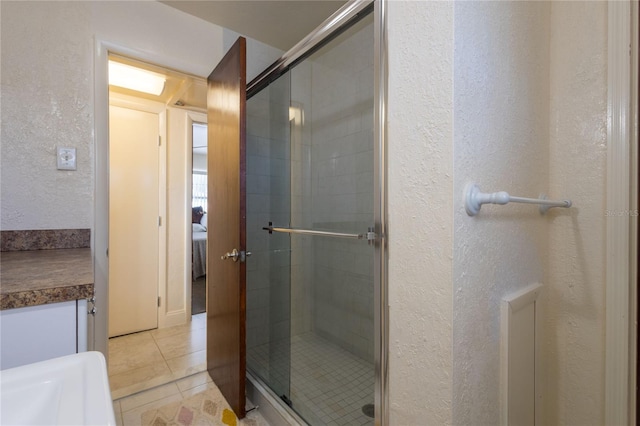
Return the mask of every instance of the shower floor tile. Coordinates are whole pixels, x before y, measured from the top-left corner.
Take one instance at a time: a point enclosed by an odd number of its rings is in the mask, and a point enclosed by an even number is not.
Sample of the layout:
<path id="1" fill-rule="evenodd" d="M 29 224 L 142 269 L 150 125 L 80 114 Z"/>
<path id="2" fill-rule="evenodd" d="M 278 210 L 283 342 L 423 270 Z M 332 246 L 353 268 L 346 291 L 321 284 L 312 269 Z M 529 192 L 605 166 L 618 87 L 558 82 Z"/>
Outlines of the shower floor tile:
<path id="1" fill-rule="evenodd" d="M 313 333 L 305 333 L 291 338 L 291 371 L 275 371 L 279 367 L 286 368 L 286 363 L 281 362 L 277 365 L 270 365 L 269 348 L 266 344 L 248 350 L 248 364 L 260 377 L 282 380 L 290 375 L 290 393 L 293 409 L 312 425 L 373 425 L 373 420 L 362 412 L 363 405 L 374 403 L 374 365 L 354 355 L 331 342 Z M 284 353 L 278 349 L 271 348 L 272 354 Z"/>

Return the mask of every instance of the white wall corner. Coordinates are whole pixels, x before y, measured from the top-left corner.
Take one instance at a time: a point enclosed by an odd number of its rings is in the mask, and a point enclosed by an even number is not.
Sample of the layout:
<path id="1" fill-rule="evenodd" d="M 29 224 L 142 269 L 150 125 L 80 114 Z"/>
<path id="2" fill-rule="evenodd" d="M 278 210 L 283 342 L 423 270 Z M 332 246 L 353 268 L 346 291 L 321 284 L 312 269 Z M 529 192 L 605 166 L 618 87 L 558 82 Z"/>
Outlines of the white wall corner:
<path id="1" fill-rule="evenodd" d="M 452 338 L 453 316 L 453 140 L 453 2 L 418 2 L 388 1 L 388 78 L 387 129 L 388 133 L 389 293 L 389 374 L 390 424 L 451 424 L 453 399 L 452 379 L 453 371 Z"/>

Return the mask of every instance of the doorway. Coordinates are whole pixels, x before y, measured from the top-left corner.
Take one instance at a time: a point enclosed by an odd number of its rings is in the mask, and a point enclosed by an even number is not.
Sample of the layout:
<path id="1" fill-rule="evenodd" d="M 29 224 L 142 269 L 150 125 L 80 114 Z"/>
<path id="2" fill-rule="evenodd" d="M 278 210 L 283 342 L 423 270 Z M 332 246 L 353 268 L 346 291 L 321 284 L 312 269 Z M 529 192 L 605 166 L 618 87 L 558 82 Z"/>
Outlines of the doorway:
<path id="1" fill-rule="evenodd" d="M 155 252 L 156 263 L 135 264 L 142 270 L 139 275 L 147 279 L 152 276 L 155 284 L 139 292 L 149 303 L 153 324 L 109 334 L 107 349 L 111 388 L 114 398 L 119 398 L 173 381 L 205 370 L 205 338 L 206 323 L 204 314 L 191 316 L 191 306 L 186 302 L 191 295 L 191 221 L 189 213 L 191 209 L 192 151 L 192 123 L 204 120 L 205 91 L 198 97 L 200 87 L 206 87 L 199 78 L 120 56 L 109 54 L 109 60 L 114 58 L 163 77 L 164 83 L 159 94 L 144 93 L 110 84 L 109 103 L 118 103 L 118 109 L 111 107 L 110 118 L 117 118 L 113 111 L 148 109 L 131 118 L 128 129 L 120 133 L 131 135 L 145 127 L 140 117 L 155 116 L 155 133 L 149 136 L 149 152 L 145 153 L 131 151 L 139 136 L 130 137 L 129 143 L 124 143 L 124 157 L 132 162 L 132 169 L 139 172 L 139 163 L 147 161 L 155 164 L 156 170 L 142 172 L 143 180 L 157 181 L 157 188 L 131 189 L 130 180 L 125 179 L 124 185 L 129 195 L 137 204 L 131 208 L 122 208 L 111 202 L 113 209 L 109 216 L 110 234 L 123 240 L 132 253 L 126 258 L 133 259 L 140 253 Z M 126 222 L 132 209 L 155 226 L 156 237 L 142 238 L 136 232 L 137 226 L 124 233 L 115 221 L 120 214 Z M 135 303 L 120 314 L 128 299 L 109 297 L 109 321 L 121 319 L 127 313 L 139 314 Z M 118 288 L 122 280 L 111 270 L 114 263 L 113 242 L 109 262 L 109 293 Z M 144 192 L 155 193 L 155 207 L 140 201 Z M 110 155 L 109 173 L 113 178 L 117 158 L 113 154 L 113 146 L 109 146 Z M 156 240 L 155 249 L 149 250 L 148 239 Z M 135 281 L 124 287 L 130 290 L 139 284 Z M 110 132 L 115 135 L 113 124 L 114 120 L 110 120 Z"/>
<path id="2" fill-rule="evenodd" d="M 191 127 L 192 137 L 192 159 L 191 200 L 192 214 L 191 218 L 192 236 L 192 273 L 191 296 L 191 315 L 206 313 L 206 255 L 208 215 L 207 210 L 207 124 L 198 122 L 193 122 Z"/>
<path id="3" fill-rule="evenodd" d="M 160 240 L 160 193 L 163 188 L 160 166 L 160 148 L 157 143 L 161 130 L 161 116 L 164 112 L 156 105 L 146 102 L 130 102 L 112 95 L 110 99 L 109 117 L 110 127 L 109 240 L 110 255 L 109 270 L 109 337 L 113 337 L 158 328 L 158 312 L 157 308 L 159 273 L 161 263 Z"/>

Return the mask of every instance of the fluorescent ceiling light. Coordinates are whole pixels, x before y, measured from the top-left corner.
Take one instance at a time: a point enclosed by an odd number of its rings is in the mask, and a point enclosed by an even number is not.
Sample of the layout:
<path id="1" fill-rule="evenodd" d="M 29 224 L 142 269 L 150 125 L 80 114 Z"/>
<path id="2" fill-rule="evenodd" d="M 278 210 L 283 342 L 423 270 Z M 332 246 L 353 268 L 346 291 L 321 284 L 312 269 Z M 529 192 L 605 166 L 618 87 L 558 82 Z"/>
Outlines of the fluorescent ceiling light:
<path id="1" fill-rule="evenodd" d="M 109 84 L 129 89 L 136 91 L 143 92 L 159 96 L 164 89 L 166 80 L 164 76 L 148 71 L 113 61 L 109 61 Z"/>

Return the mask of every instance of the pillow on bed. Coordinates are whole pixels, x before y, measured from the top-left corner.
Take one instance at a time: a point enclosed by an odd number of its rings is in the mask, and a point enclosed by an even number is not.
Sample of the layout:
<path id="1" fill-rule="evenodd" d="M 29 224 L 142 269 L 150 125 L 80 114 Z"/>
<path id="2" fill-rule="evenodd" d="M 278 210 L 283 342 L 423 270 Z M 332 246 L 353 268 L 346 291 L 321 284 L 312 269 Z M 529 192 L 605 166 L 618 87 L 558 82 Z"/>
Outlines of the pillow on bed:
<path id="1" fill-rule="evenodd" d="M 192 223 L 192 231 L 195 232 L 206 232 L 206 228 L 202 225 L 197 223 Z"/>
<path id="2" fill-rule="evenodd" d="M 204 213 L 200 221 L 200 224 L 205 227 L 206 230 L 207 226 L 207 213 Z"/>
<path id="3" fill-rule="evenodd" d="M 203 215 L 204 215 L 204 212 L 202 207 L 193 207 L 192 210 L 192 223 L 199 224 Z"/>

